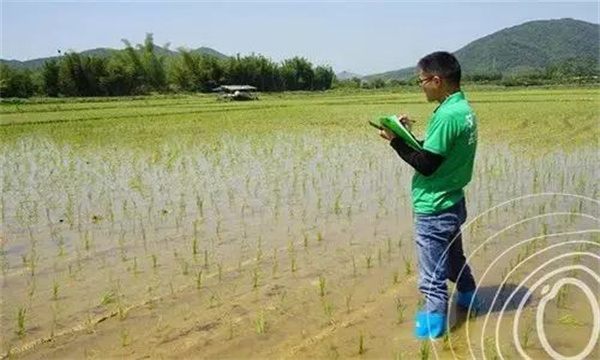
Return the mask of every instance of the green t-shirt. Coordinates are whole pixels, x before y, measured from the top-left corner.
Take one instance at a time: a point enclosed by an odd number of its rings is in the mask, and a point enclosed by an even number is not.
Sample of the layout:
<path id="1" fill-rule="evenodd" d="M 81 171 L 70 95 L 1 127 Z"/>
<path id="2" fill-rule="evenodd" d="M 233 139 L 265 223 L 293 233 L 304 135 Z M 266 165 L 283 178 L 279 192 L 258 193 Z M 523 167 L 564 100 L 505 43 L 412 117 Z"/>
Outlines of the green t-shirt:
<path id="1" fill-rule="evenodd" d="M 414 213 L 423 214 L 435 214 L 452 206 L 462 199 L 464 195 L 463 189 L 471 180 L 477 143 L 477 123 L 475 115 L 462 92 L 460 91 L 451 95 L 436 109 L 427 125 L 423 147 L 427 151 L 444 156 L 444 160 L 438 169 L 428 177 L 415 171 L 412 182 L 412 196 Z"/>

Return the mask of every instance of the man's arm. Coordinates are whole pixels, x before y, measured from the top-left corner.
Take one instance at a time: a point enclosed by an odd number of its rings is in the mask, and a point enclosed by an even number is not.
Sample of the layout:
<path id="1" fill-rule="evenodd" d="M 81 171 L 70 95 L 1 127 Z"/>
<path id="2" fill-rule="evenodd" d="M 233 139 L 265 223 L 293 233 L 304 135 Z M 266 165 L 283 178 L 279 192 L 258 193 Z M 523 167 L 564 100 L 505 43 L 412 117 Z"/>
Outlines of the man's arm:
<path id="1" fill-rule="evenodd" d="M 444 160 L 443 156 L 435 154 L 426 150 L 418 151 L 409 146 L 401 137 L 394 137 L 390 143 L 390 144 L 396 151 L 400 157 L 417 171 L 425 176 L 430 176 L 437 170 Z"/>

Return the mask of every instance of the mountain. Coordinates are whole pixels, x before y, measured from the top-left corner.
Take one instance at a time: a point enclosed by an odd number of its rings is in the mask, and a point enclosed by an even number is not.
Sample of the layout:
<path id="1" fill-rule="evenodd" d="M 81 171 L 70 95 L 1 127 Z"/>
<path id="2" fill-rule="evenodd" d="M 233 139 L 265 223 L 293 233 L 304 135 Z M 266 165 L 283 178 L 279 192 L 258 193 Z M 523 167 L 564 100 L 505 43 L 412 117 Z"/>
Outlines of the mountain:
<path id="1" fill-rule="evenodd" d="M 8 60 L 0 59 L 1 64 L 6 64 L 12 67 L 26 69 L 36 69 L 42 67 L 45 62 L 54 59 L 58 59 L 60 56 L 53 56 L 49 57 L 41 58 L 23 61 L 15 60 Z M 96 48 L 80 52 L 80 54 L 84 55 L 102 57 L 106 57 L 115 50 L 106 48 Z"/>
<path id="2" fill-rule="evenodd" d="M 396 79 L 399 80 L 405 80 L 409 79 L 415 75 L 415 67 L 411 67 L 409 68 L 405 68 L 397 70 L 394 70 L 382 73 L 369 75 L 364 77 L 363 79 L 369 81 L 379 78 L 386 80 Z"/>
<path id="3" fill-rule="evenodd" d="M 342 72 L 336 74 L 337 79 L 340 80 L 349 80 L 355 78 L 359 78 L 360 80 L 363 76 L 358 74 L 346 71 L 342 71 Z"/>
<path id="4" fill-rule="evenodd" d="M 217 51 L 211 48 L 207 47 L 201 47 L 199 48 L 192 51 L 194 51 L 200 53 L 209 54 L 207 55 L 212 55 L 218 58 L 224 58 L 228 57 L 228 56 Z"/>
<path id="5" fill-rule="evenodd" d="M 503 73 L 519 66 L 526 66 L 538 68 L 544 68 L 574 58 L 591 58 L 599 60 L 600 48 L 600 25 L 572 19 L 534 21 L 506 29 L 474 41 L 456 52 L 457 57 L 466 70 L 473 71 L 497 71 Z"/>
<path id="6" fill-rule="evenodd" d="M 0 63 L 8 65 L 12 67 L 26 69 L 36 69 L 42 67 L 45 62 L 54 59 L 58 59 L 60 56 L 50 56 L 52 57 L 47 57 L 23 61 L 15 60 L 8 60 L 0 59 Z M 100 48 L 96 48 L 79 52 L 80 54 L 90 56 L 103 57 L 107 57 L 114 53 L 122 50 L 123 49 Z M 220 58 L 224 58 L 228 56 L 208 47 L 200 47 L 189 51 L 207 54 Z M 179 52 L 155 45 L 155 52 L 159 55 L 165 55 L 169 57 L 177 56 Z"/>
<path id="7" fill-rule="evenodd" d="M 553 66 L 572 59 L 589 59 L 596 63 L 600 62 L 600 25 L 572 19 L 559 19 L 557 20 L 540 20 L 527 22 L 516 26 L 504 29 L 474 41 L 454 52 L 460 62 L 465 74 L 474 73 L 494 72 L 503 74 L 512 72 L 522 68 L 544 69 L 549 66 Z M 365 80 L 377 78 L 406 80 L 415 74 L 415 68 L 411 67 L 379 74 L 368 75 Z"/>

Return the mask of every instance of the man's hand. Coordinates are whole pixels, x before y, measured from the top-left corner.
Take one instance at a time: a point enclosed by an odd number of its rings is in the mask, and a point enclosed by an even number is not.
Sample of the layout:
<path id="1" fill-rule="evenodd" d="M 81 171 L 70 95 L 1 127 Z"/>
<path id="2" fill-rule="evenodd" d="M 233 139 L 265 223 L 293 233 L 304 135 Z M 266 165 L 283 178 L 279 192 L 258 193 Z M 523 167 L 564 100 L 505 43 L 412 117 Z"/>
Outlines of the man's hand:
<path id="1" fill-rule="evenodd" d="M 416 122 L 415 121 L 408 118 L 408 116 L 404 114 L 403 114 L 399 116 L 398 115 L 399 120 L 406 128 L 408 130 L 411 132 L 412 132 L 412 124 Z"/>
<path id="2" fill-rule="evenodd" d="M 392 141 L 396 136 L 393 132 L 385 128 L 383 128 L 383 129 L 379 131 L 379 135 L 384 139 L 389 140 L 387 141 Z"/>

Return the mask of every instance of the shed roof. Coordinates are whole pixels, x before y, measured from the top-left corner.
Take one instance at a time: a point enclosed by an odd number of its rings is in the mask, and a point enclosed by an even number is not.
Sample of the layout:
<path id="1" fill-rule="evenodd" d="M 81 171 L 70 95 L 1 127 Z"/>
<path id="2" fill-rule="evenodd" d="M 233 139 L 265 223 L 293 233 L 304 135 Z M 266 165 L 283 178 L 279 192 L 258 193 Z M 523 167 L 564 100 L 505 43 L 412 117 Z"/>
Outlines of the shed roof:
<path id="1" fill-rule="evenodd" d="M 256 87 L 248 85 L 222 85 L 212 90 L 215 91 L 227 91 L 231 92 L 238 91 L 256 91 L 257 89 Z"/>

